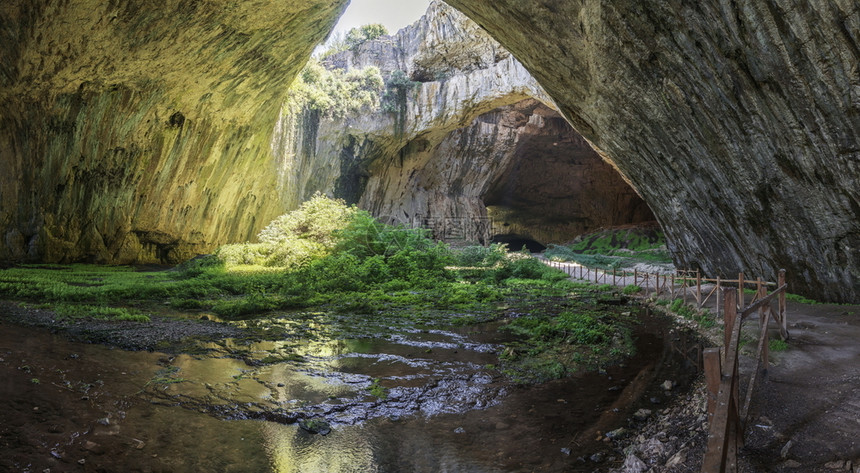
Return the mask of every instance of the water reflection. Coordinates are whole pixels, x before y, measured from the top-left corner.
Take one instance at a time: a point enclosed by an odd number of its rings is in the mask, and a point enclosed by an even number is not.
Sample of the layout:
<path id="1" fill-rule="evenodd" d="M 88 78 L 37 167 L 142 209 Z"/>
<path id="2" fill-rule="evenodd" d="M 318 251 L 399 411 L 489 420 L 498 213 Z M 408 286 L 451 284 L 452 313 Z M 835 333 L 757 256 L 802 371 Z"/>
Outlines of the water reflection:
<path id="1" fill-rule="evenodd" d="M 124 352 L 99 346 L 75 344 L 37 330 L 5 326 L 0 333 L 0 374 L 11 381 L 5 394 L 11 407 L 0 415 L 2 426 L 39 426 L 54 429 L 29 443 L 24 427 L 15 427 L 8 438 L 22 438 L 13 453 L 35 472 L 84 459 L 93 471 L 353 472 L 412 471 L 416 472 L 591 471 L 593 466 L 576 461 L 578 456 L 597 447 L 594 432 L 618 427 L 642 401 L 657 409 L 667 399 L 657 385 L 668 378 L 683 386 L 695 373 L 701 352 L 697 341 L 682 332 L 673 332 L 650 320 L 651 333 L 638 333 L 637 357 L 602 374 L 594 373 L 529 387 L 512 386 L 486 365 L 497 363 L 493 342 L 476 344 L 463 332 L 396 330 L 386 337 L 335 340 L 294 338 L 272 341 L 227 340 L 207 345 L 209 355 L 179 355 L 174 358 L 158 353 Z M 310 434 L 296 425 L 297 418 L 322 417 L 336 426 L 328 436 Z M 367 390 L 374 380 L 387 389 L 383 400 Z M 97 379 L 101 384 L 84 393 L 75 389 Z M 39 405 L 42 418 L 34 419 L 32 400 Z M 0 463 L 12 471 L 22 464 Z M 0 453 L 0 461 L 13 457 Z M 28 373 L 17 369 L 26 364 Z"/>

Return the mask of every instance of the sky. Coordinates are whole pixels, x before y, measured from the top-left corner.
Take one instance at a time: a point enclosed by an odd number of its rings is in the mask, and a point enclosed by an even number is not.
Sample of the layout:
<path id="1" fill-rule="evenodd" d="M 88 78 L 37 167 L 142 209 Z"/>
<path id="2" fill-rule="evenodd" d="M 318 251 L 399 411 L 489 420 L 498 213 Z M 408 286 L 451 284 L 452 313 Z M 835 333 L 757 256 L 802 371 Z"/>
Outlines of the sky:
<path id="1" fill-rule="evenodd" d="M 344 34 L 352 28 L 366 24 L 381 23 L 388 29 L 389 34 L 393 34 L 403 27 L 415 22 L 426 10 L 431 0 L 351 0 L 350 4 L 335 27 L 333 34 L 340 32 Z"/>

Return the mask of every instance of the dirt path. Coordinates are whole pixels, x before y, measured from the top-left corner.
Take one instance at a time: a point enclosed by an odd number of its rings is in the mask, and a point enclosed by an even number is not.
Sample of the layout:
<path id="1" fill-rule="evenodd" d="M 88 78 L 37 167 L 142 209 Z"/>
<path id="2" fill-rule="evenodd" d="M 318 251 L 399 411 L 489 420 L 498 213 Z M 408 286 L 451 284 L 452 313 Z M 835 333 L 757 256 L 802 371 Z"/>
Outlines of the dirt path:
<path id="1" fill-rule="evenodd" d="M 860 473 L 860 305 L 804 304 L 788 302 L 787 310 L 790 338 L 787 351 L 771 352 L 771 365 L 760 381 L 752 402 L 744 446 L 740 452 L 739 467 L 742 472 L 814 473 L 819 472 L 845 472 Z M 746 322 L 741 337 L 757 341 L 759 332 L 757 322 Z M 675 467 L 658 467 L 654 472 L 698 471 L 697 465 L 679 464 Z M 742 355 L 740 369 L 747 378 L 755 367 L 753 358 Z M 632 277 L 617 277 L 615 283 L 619 288 L 634 283 Z M 775 323 L 770 322 L 770 338 L 778 338 L 778 332 Z M 712 297 L 705 307 L 715 313 L 716 297 Z M 572 268 L 560 268 L 571 274 L 579 274 Z M 687 302 L 695 302 L 695 297 L 688 292 Z M 708 294 L 714 286 L 703 287 L 703 293 Z M 602 281 L 613 282 L 609 273 Z M 701 437 L 701 432 L 691 433 L 691 437 Z M 637 471 L 633 468 L 619 471 Z M 742 354 L 753 351 L 747 348 Z M 647 294 L 654 294 L 651 287 Z"/>

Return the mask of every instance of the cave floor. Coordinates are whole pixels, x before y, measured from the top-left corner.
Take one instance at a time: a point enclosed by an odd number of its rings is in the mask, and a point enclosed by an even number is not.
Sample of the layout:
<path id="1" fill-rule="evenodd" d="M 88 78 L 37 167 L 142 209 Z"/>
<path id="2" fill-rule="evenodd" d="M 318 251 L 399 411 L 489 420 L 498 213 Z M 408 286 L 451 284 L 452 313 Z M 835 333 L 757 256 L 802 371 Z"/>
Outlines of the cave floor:
<path id="1" fill-rule="evenodd" d="M 789 337 L 787 350 L 770 352 L 770 366 L 759 379 L 751 405 L 744 446 L 740 449 L 738 470 L 742 473 L 765 472 L 789 473 L 844 472 L 860 473 L 860 305 L 839 304 L 801 303 L 789 301 L 787 307 Z M 757 322 L 748 320 L 743 326 L 742 339 L 748 342 L 741 350 L 740 369 L 742 374 L 741 393 L 745 394 L 747 380 L 756 366 L 752 354 L 760 334 Z M 681 466 L 656 470 L 662 472 L 699 471 L 697 464 L 693 469 Z M 722 322 L 710 332 L 711 340 L 722 338 Z M 768 326 L 771 340 L 780 338 L 774 321 Z M 633 283 L 632 278 L 618 278 L 616 285 L 620 287 Z M 713 299 L 708 307 L 713 313 L 715 308 Z M 687 302 L 694 302 L 692 294 L 687 294 Z"/>

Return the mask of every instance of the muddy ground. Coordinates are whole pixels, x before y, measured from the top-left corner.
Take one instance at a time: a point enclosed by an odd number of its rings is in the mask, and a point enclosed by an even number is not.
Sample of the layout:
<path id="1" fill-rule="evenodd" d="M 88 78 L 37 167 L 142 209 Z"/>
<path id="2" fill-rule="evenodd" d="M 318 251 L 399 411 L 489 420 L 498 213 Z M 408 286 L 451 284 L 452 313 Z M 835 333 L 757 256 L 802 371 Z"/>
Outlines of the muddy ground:
<path id="1" fill-rule="evenodd" d="M 739 451 L 738 466 L 739 473 L 826 473 L 845 472 L 860 473 L 860 305 L 804 304 L 788 302 L 787 313 L 790 337 L 787 350 L 770 353 L 770 365 L 761 375 L 753 397 L 743 445 Z M 707 423 L 705 419 L 706 392 L 701 381 L 697 387 L 630 437 L 614 442 L 616 450 L 627 455 L 625 465 L 609 471 L 620 473 L 662 473 L 699 472 L 707 441 Z M 752 356 L 760 333 L 757 320 L 748 321 L 743 325 L 742 338 L 749 342 L 740 350 L 741 398 L 745 395 L 749 377 L 755 368 L 756 359 Z M 719 326 L 703 333 L 717 343 L 723 332 Z M 771 322 L 768 335 L 773 339 L 778 338 L 778 328 Z"/>

